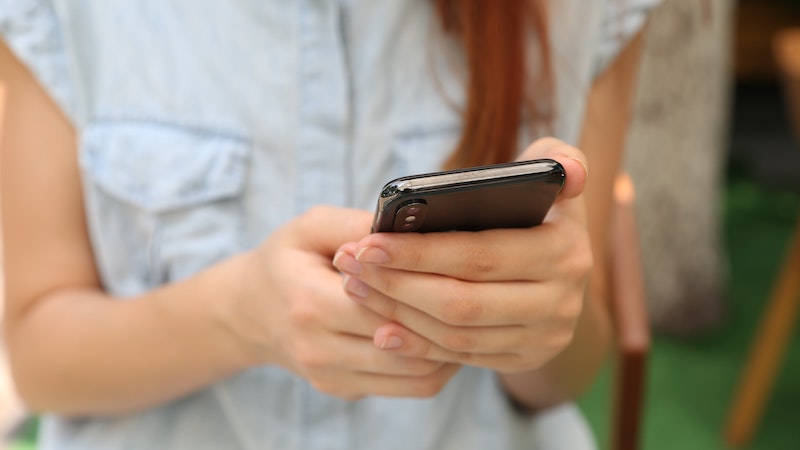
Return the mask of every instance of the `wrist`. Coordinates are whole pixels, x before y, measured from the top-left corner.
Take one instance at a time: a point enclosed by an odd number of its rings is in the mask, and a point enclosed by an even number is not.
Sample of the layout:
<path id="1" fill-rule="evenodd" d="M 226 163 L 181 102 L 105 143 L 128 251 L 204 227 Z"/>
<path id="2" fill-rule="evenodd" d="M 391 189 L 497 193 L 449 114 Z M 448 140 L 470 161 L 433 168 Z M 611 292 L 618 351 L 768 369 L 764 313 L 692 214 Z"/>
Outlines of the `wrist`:
<path id="1" fill-rule="evenodd" d="M 257 287 L 260 263 L 257 250 L 252 250 L 238 255 L 222 263 L 220 276 L 224 281 L 226 295 L 215 296 L 212 300 L 213 304 L 212 308 L 213 326 L 219 336 L 219 340 L 229 353 L 230 363 L 240 370 L 259 365 L 274 364 L 277 360 L 274 341 L 262 315 L 253 310 L 253 305 L 264 300 Z"/>

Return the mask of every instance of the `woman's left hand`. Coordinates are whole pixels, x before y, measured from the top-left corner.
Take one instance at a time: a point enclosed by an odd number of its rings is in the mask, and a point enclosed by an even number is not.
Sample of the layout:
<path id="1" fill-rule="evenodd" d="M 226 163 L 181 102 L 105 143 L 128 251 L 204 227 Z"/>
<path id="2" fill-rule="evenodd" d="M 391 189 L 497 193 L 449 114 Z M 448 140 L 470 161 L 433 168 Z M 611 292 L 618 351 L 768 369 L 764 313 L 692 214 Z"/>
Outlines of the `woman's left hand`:
<path id="1" fill-rule="evenodd" d="M 592 266 L 592 255 L 581 193 L 587 176 L 585 158 L 582 152 L 555 139 L 541 139 L 530 146 L 519 159 L 550 158 L 560 161 L 567 173 L 564 189 L 542 225 L 527 229 L 502 229 L 476 232 L 416 233 L 382 233 L 369 235 L 358 242 L 342 245 L 335 258 L 335 265 L 344 275 L 344 286 L 350 297 L 393 322 L 379 328 L 374 335 L 374 344 L 385 350 L 413 357 L 491 368 L 504 373 L 515 373 L 539 368 L 569 345 L 583 307 L 585 286 Z"/>

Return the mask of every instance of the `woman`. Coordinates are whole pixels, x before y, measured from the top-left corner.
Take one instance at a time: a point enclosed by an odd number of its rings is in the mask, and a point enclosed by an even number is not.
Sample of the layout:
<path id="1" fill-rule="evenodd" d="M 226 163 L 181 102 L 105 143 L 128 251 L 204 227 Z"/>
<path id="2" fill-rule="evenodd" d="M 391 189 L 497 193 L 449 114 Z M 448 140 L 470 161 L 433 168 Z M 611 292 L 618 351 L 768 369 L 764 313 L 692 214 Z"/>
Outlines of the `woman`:
<path id="1" fill-rule="evenodd" d="M 248 448 L 586 448 L 592 445 L 581 418 L 569 404 L 593 378 L 607 351 L 610 336 L 601 296 L 583 299 L 593 255 L 602 255 L 612 178 L 618 164 L 638 46 L 627 41 L 641 28 L 650 0 L 535 2 L 429 1 L 229 2 L 172 0 L 137 2 L 20 0 L 0 6 L 0 26 L 7 40 L 0 56 L 0 78 L 10 89 L 3 141 L 2 184 L 7 293 L 7 332 L 13 371 L 24 400 L 43 414 L 42 448 Z M 567 185 L 544 225 L 533 229 L 441 234 L 369 235 L 371 213 L 379 187 L 390 178 L 444 167 L 540 157 L 557 158 L 567 170 Z M 520 151 L 544 131 L 561 139 L 541 139 Z M 580 142 L 583 152 L 562 142 Z"/>

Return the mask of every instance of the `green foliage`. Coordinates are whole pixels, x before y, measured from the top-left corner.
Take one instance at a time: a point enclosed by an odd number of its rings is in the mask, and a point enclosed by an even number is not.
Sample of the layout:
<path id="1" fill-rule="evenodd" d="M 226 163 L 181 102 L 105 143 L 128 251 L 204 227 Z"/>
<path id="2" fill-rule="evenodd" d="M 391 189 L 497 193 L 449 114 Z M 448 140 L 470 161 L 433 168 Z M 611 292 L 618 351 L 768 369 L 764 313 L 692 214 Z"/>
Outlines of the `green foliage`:
<path id="1" fill-rule="evenodd" d="M 737 174 L 729 180 L 725 210 L 725 239 L 730 260 L 728 291 L 730 309 L 725 325 L 702 336 L 685 340 L 667 336 L 655 336 L 649 362 L 643 436 L 643 448 L 650 450 L 694 449 L 727 450 L 722 441 L 722 428 L 741 369 L 778 268 L 782 262 L 789 235 L 800 215 L 800 193 L 766 188 Z M 797 450 L 797 401 L 800 397 L 800 384 L 790 375 L 800 373 L 800 334 L 795 333 L 755 438 L 749 450 Z M 603 447 L 608 441 L 611 373 L 608 369 L 580 402 Z"/>

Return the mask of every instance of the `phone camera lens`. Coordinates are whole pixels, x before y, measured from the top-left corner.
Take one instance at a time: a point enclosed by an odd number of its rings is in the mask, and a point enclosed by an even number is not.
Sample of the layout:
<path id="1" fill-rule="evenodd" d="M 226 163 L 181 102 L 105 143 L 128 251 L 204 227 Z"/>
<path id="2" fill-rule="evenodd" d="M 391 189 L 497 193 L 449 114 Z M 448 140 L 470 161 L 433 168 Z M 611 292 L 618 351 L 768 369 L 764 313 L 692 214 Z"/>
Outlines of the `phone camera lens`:
<path id="1" fill-rule="evenodd" d="M 427 206 L 424 200 L 414 200 L 397 209 L 395 215 L 393 229 L 397 231 L 402 231 L 409 232 L 418 230 L 424 225 L 427 214 Z"/>

